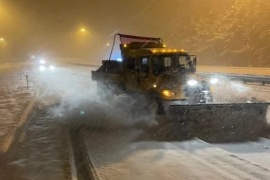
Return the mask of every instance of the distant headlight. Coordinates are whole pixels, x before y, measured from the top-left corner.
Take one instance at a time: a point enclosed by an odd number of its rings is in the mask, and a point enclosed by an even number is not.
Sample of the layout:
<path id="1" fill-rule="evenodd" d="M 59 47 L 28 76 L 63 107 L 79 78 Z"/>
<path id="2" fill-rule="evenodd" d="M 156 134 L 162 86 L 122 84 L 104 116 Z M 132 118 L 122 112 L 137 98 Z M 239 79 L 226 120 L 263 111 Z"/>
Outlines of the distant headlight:
<path id="1" fill-rule="evenodd" d="M 41 71 L 45 71 L 46 69 L 46 67 L 41 65 L 40 67 L 39 65 L 39 70 Z"/>
<path id="2" fill-rule="evenodd" d="M 163 90 L 162 93 L 163 96 L 167 97 L 171 97 L 175 96 L 175 93 L 169 90 Z"/>
<path id="3" fill-rule="evenodd" d="M 218 79 L 216 78 L 212 78 L 210 81 L 211 84 L 217 84 L 218 83 Z"/>
<path id="4" fill-rule="evenodd" d="M 190 86 L 194 86 L 198 84 L 198 81 L 196 80 L 190 80 L 186 83 Z"/>
<path id="5" fill-rule="evenodd" d="M 49 68 L 52 72 L 55 68 L 54 66 L 50 65 Z"/>
<path id="6" fill-rule="evenodd" d="M 46 64 L 46 61 L 42 59 L 38 62 L 41 64 Z"/>

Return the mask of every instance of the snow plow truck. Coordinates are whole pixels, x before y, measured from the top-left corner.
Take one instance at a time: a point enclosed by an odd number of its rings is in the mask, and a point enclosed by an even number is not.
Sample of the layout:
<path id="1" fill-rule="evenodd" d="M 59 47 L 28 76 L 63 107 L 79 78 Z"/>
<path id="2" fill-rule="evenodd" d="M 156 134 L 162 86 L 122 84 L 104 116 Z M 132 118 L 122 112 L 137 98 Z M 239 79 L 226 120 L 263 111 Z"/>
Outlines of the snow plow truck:
<path id="1" fill-rule="evenodd" d="M 92 71 L 92 80 L 97 81 L 97 86 L 102 92 L 106 91 L 114 94 L 125 93 L 131 96 L 134 94 L 143 94 L 148 99 L 150 99 L 157 104 L 156 115 L 164 117 L 159 122 L 159 131 L 162 129 L 167 132 L 169 131 L 187 138 L 198 137 L 212 141 L 243 141 L 244 139 L 262 136 L 268 128 L 266 115 L 269 103 L 235 103 L 221 104 L 213 103 L 213 81 L 203 78 L 196 73 L 197 56 L 188 54 L 184 49 L 167 49 L 161 38 L 136 36 L 120 34 L 115 34 L 114 41 L 109 60 L 103 60 L 101 66 L 96 71 Z M 120 46 L 122 61 L 112 60 L 111 59 L 117 35 L 120 39 Z"/>

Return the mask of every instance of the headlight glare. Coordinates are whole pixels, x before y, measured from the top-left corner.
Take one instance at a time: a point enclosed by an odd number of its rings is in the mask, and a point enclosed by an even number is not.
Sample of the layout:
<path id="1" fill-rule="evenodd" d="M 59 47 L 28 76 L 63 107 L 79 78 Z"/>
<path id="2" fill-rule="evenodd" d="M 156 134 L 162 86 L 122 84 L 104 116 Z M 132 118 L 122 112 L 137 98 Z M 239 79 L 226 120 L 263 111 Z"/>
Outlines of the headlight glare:
<path id="1" fill-rule="evenodd" d="M 55 67 L 51 65 L 50 65 L 49 69 L 52 71 L 56 68 Z"/>
<path id="2" fill-rule="evenodd" d="M 45 71 L 46 69 L 46 67 L 41 65 L 40 67 L 39 65 L 39 70 L 41 71 Z"/>
<path id="3" fill-rule="evenodd" d="M 210 81 L 211 84 L 217 84 L 218 83 L 218 79 L 216 78 L 212 78 Z"/>
<path id="4" fill-rule="evenodd" d="M 187 82 L 189 86 L 194 86 L 198 84 L 198 81 L 196 80 L 190 80 Z"/>
<path id="5" fill-rule="evenodd" d="M 43 59 L 42 59 L 38 62 L 41 64 L 46 64 L 46 61 Z"/>

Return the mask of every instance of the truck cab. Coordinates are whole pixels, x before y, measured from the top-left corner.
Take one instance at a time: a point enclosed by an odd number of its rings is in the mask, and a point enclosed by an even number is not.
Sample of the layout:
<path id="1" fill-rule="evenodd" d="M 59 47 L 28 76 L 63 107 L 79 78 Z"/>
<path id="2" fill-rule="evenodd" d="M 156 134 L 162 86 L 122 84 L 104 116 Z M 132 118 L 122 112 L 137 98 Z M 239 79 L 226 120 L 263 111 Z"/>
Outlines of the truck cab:
<path id="1" fill-rule="evenodd" d="M 166 103 L 188 104 L 199 103 L 208 103 L 212 102 L 212 96 L 209 83 L 195 74 L 196 70 L 196 65 L 197 59 L 195 55 L 190 55 L 182 49 L 181 50 L 165 48 L 165 45 L 161 43 L 151 42 L 132 42 L 128 44 L 120 44 L 122 58 L 122 62 L 111 60 L 104 61 L 102 66 L 97 70 L 98 74 L 92 71 L 92 78 L 99 81 L 103 78 L 103 89 L 113 87 L 121 88 L 127 92 L 133 93 L 132 92 L 148 94 L 154 96 L 159 102 Z M 106 85 L 104 88 L 104 82 Z"/>
<path id="2" fill-rule="evenodd" d="M 187 103 L 195 102 L 200 103 L 211 102 L 212 100 L 211 92 L 207 82 L 195 74 L 196 70 L 196 56 L 189 55 L 186 51 L 182 50 L 172 49 L 165 48 L 165 45 L 152 43 L 143 43 L 139 42 L 139 43 L 122 44 L 120 45 L 126 78 L 125 88 L 130 91 L 154 93 L 162 100 L 168 101 L 168 100 L 176 102 Z"/>

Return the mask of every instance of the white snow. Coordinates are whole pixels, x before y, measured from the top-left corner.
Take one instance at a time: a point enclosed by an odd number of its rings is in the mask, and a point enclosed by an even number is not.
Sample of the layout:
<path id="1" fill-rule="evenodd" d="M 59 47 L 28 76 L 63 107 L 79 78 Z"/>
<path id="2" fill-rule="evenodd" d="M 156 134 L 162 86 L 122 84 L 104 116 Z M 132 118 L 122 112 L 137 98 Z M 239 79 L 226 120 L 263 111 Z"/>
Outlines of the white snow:
<path id="1" fill-rule="evenodd" d="M 34 94 L 35 88 L 33 87 L 33 83 L 32 79 L 29 79 L 29 87 L 28 89 L 25 77 L 26 74 L 30 72 L 21 64 L 1 64 L 0 73 L 0 152 L 2 147 L 4 143 L 6 137 L 11 130 L 16 127 L 22 113 L 30 101 Z"/>
<path id="2" fill-rule="evenodd" d="M 87 146 L 91 153 L 90 155 L 97 171 L 97 175 L 102 179 L 257 179 L 270 179 L 270 159 L 268 146 L 262 145 L 262 141 L 256 142 L 250 142 L 239 144 L 217 144 L 223 150 L 197 140 L 182 142 L 166 142 L 138 141 L 137 139 L 142 132 L 128 129 L 125 131 L 108 131 L 103 134 L 96 132 L 86 132 Z M 106 105 L 96 95 L 96 84 L 91 81 L 91 68 L 79 66 L 66 66 L 56 67 L 54 72 L 46 73 L 35 71 L 29 71 L 26 65 L 22 66 L 18 66 L 13 64 L 7 64 L 0 67 L 0 143 L 10 129 L 14 128 L 21 114 L 32 97 L 35 91 L 34 82 L 34 78 L 46 88 L 43 92 L 46 96 L 49 94 L 55 95 L 62 100 L 59 108 L 52 111 L 58 114 L 70 108 L 84 107 L 83 105 L 88 102 L 98 102 L 100 106 L 92 109 L 99 115 L 104 107 L 109 112 L 117 112 L 113 110 L 118 109 L 117 113 L 110 117 L 121 121 L 127 120 L 129 112 L 126 110 L 119 110 L 117 103 Z M 215 101 L 220 103 L 225 102 L 245 102 L 252 97 L 256 97 L 260 101 L 270 101 L 270 87 L 266 87 L 254 85 L 248 85 L 234 81 L 225 81 L 218 83 L 215 87 Z M 27 90 L 25 77 L 28 73 L 30 80 L 30 88 Z M 18 69 L 22 69 L 21 77 Z M 249 162 L 261 165 L 261 167 L 255 165 Z M 230 154 L 224 151 L 229 151 Z M 19 164 L 23 162 L 18 161 Z"/>
<path id="3" fill-rule="evenodd" d="M 234 156 L 216 147 L 196 139 L 191 141 L 175 142 L 138 141 L 136 138 L 140 133 L 139 131 L 130 131 L 119 131 L 115 132 L 109 131 L 104 133 L 98 132 L 85 132 L 89 156 L 92 161 L 95 173 L 98 178 L 102 180 L 105 179 L 117 180 L 126 179 L 157 179 L 214 179 L 270 179 L 270 171 L 255 165 L 243 159 Z"/>
<path id="4" fill-rule="evenodd" d="M 236 102 L 240 103 L 241 102 L 245 102 L 250 101 L 252 97 L 256 97 L 257 101 L 262 102 L 270 102 L 270 86 L 261 86 L 254 84 L 245 84 L 239 81 L 231 81 L 227 79 L 221 79 L 217 84 L 213 86 L 214 88 L 214 92 L 213 97 L 214 95 L 214 101 L 218 103 L 225 103 Z"/>
<path id="5" fill-rule="evenodd" d="M 238 143 L 220 144 L 215 144 L 216 146 L 225 150 L 240 157 L 259 165 L 270 170 L 270 140 L 262 138 L 260 138 L 259 141 L 249 142 Z"/>

